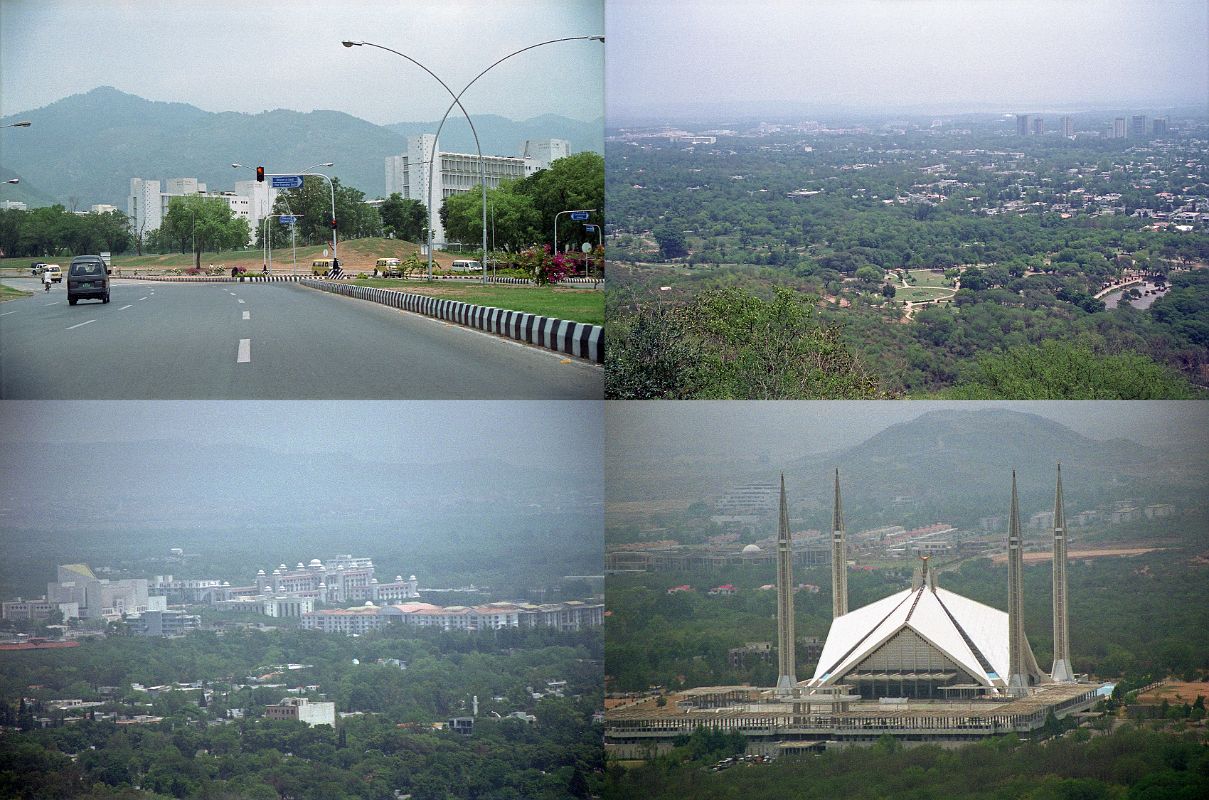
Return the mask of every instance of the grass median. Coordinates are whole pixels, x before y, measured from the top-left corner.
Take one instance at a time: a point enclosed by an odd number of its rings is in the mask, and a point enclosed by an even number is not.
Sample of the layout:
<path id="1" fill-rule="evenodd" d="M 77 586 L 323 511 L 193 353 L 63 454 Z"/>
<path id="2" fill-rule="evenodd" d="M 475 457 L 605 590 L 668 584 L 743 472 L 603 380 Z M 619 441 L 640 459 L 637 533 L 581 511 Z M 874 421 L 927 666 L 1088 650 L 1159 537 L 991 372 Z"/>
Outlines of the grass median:
<path id="1" fill-rule="evenodd" d="M 33 293 L 0 284 L 0 302 L 28 296 Z"/>
<path id="2" fill-rule="evenodd" d="M 604 293 L 597 289 L 579 289 L 545 286 L 520 286 L 472 284 L 458 285 L 449 283 L 384 279 L 358 279 L 356 284 L 431 296 L 591 324 L 604 325 Z"/>

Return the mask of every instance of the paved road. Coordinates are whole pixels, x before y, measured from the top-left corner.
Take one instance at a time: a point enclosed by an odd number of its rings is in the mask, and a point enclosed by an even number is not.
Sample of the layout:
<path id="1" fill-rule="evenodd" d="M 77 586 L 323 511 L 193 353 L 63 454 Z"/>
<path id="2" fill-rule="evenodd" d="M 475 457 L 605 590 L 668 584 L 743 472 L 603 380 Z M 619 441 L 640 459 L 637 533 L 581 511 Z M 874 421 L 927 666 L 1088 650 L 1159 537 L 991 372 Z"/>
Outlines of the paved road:
<path id="1" fill-rule="evenodd" d="M 11 399 L 572 399 L 600 399 L 604 393 L 601 367 L 530 346 L 371 303 L 286 284 L 184 284 L 123 280 L 113 282 L 111 302 L 85 301 L 69 307 L 64 286 L 57 285 L 46 295 L 33 279 L 5 279 L 6 284 L 38 291 L 31 297 L 0 303 L 0 398 Z"/>

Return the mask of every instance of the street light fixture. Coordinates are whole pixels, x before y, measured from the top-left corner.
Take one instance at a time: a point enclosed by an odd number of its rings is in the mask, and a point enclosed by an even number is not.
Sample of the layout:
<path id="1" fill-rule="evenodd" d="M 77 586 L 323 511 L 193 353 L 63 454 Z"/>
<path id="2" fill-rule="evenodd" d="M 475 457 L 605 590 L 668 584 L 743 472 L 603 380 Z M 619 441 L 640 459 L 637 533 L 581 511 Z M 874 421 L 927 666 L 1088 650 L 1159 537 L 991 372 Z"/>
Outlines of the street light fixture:
<path id="1" fill-rule="evenodd" d="M 19 178 L 12 178 L 14 179 L 9 179 L 5 181 L 5 183 L 12 184 L 17 184 L 21 181 L 20 180 Z"/>
<path id="2" fill-rule="evenodd" d="M 468 123 L 474 137 L 479 160 L 482 197 L 482 283 L 487 283 L 487 192 L 485 174 L 485 164 L 476 130 L 470 116 L 460 101 L 461 96 L 480 78 L 493 68 L 509 58 L 535 48 L 560 42 L 581 40 L 605 42 L 604 35 L 564 37 L 541 42 L 519 49 L 500 58 L 481 71 L 456 94 L 432 71 L 412 57 L 391 48 L 365 41 L 342 41 L 343 46 L 349 48 L 356 46 L 370 46 L 393 53 L 417 65 L 440 83 L 453 98 L 438 127 L 429 161 L 428 202 L 427 211 L 429 218 L 427 242 L 428 246 L 428 280 L 432 278 L 433 261 L 432 218 L 432 188 L 436 157 L 436 149 L 440 133 L 447 118 L 455 106 L 460 108 Z"/>
<path id="3" fill-rule="evenodd" d="M 17 122 L 1 125 L 0 124 L 0 128 L 4 128 L 17 127 L 26 128 L 32 125 L 31 121 L 27 120 L 23 120 Z"/>

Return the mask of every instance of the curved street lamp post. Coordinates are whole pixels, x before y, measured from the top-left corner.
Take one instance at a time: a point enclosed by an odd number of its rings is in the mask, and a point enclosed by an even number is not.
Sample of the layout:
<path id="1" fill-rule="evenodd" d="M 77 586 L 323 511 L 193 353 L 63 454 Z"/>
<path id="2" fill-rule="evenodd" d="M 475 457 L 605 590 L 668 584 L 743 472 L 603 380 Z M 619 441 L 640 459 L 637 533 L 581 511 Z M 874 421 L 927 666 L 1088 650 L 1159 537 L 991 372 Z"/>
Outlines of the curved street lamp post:
<path id="1" fill-rule="evenodd" d="M 343 47 L 370 46 L 393 53 L 420 67 L 437 81 L 453 98 L 438 126 L 429 160 L 428 201 L 428 233 L 427 237 L 428 255 L 428 279 L 432 280 L 433 260 L 432 211 L 432 187 L 439 136 L 445 122 L 455 106 L 460 108 L 470 127 L 474 137 L 479 161 L 482 196 L 482 282 L 487 283 L 487 191 L 485 173 L 485 163 L 477 134 L 472 119 L 460 101 L 461 96 L 480 78 L 500 63 L 516 55 L 541 46 L 567 41 L 585 40 L 605 42 L 604 35 L 565 37 L 536 43 L 507 54 L 484 69 L 455 94 L 446 83 L 428 68 L 412 57 L 386 46 L 364 41 L 342 41 Z"/>

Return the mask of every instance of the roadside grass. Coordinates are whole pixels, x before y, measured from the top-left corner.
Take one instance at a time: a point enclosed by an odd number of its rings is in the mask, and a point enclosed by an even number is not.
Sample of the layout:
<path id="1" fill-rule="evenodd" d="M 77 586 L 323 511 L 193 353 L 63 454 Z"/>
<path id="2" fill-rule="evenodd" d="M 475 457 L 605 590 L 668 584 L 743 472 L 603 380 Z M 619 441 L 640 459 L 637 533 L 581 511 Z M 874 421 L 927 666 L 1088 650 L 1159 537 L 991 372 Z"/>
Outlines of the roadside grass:
<path id="1" fill-rule="evenodd" d="M 32 292 L 25 291 L 4 285 L 0 284 L 0 302 L 16 299 L 31 295 Z"/>
<path id="2" fill-rule="evenodd" d="M 355 284 L 427 295 L 465 302 L 597 325 L 604 324 L 604 292 L 593 289 L 576 289 L 546 286 L 523 286 L 467 284 L 461 285 L 442 282 L 412 281 L 393 279 L 358 279 Z"/>

